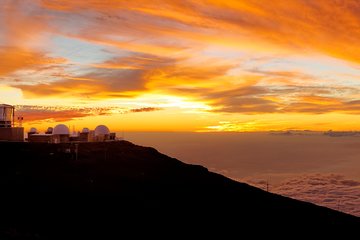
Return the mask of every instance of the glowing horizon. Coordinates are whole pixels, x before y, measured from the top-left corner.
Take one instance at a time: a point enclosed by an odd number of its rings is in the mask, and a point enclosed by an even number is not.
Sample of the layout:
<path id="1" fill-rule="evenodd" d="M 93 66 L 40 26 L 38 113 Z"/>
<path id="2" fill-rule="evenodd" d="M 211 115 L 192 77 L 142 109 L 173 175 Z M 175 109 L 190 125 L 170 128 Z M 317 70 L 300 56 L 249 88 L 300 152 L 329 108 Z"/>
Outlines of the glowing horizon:
<path id="1" fill-rule="evenodd" d="M 0 50 L 2 61 L 0 68 L 0 103 L 17 105 L 17 114 L 24 116 L 24 128 L 34 126 L 42 130 L 59 123 L 81 127 L 93 127 L 99 124 L 106 124 L 114 131 L 258 131 L 297 129 L 319 130 L 360 130 L 360 47 L 355 43 L 360 37 L 360 3 L 355 0 L 340 1 L 330 0 L 309 1 L 301 0 L 288 1 L 276 0 L 270 4 L 260 1 L 212 0 L 158 1 L 154 3 L 150 1 L 96 0 L 81 1 L 59 0 L 46 0 L 22 1 L 0 0 Z"/>

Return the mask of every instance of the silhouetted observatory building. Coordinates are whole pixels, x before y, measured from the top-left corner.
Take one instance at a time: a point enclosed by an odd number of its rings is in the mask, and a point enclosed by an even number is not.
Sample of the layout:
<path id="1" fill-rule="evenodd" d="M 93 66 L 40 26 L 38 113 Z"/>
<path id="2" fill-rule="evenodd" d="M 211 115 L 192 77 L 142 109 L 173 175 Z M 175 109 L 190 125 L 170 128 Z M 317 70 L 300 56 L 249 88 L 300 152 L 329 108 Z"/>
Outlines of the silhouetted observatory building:
<path id="1" fill-rule="evenodd" d="M 17 142 L 24 141 L 24 128 L 20 126 L 21 127 L 16 127 L 15 124 L 15 107 L 11 105 L 4 104 L 0 104 L 0 141 L 8 141 Z"/>
<path id="2" fill-rule="evenodd" d="M 30 142 L 56 143 L 87 142 L 97 142 L 112 141 L 116 140 L 116 133 L 111 133 L 108 127 L 104 125 L 98 125 L 93 131 L 87 128 L 83 128 L 82 132 L 72 132 L 71 134 L 69 129 L 66 125 L 62 124 L 57 124 L 54 128 L 50 127 L 47 129 L 45 133 L 39 133 L 36 128 L 31 128 L 27 134 L 27 141 Z M 15 128 L 15 107 L 11 105 L 4 104 L 0 104 L 0 141 L 14 141 L 12 142 L 24 141 L 24 128 L 20 126 Z M 21 117 L 17 117 L 20 121 L 24 118 Z"/>
<path id="3" fill-rule="evenodd" d="M 34 142 L 57 143 L 81 142 L 97 142 L 112 141 L 116 140 L 116 133 L 111 133 L 108 127 L 104 125 L 100 125 L 95 128 L 95 130 L 91 130 L 87 128 L 83 128 L 81 132 L 76 132 L 70 133 L 69 129 L 66 125 L 62 124 L 58 124 L 53 128 L 49 127 L 45 133 L 38 133 L 35 128 L 31 128 L 28 134 L 28 142 Z"/>

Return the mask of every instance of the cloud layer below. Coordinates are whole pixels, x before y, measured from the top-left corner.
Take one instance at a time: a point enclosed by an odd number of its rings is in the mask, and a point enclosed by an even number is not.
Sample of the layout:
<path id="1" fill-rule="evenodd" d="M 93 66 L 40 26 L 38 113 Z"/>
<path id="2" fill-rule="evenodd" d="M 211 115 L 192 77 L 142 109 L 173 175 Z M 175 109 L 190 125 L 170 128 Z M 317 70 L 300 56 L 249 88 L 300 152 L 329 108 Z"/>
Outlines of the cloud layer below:
<path id="1" fill-rule="evenodd" d="M 269 191 L 296 199 L 314 203 L 315 204 L 327 207 L 354 215 L 360 217 L 360 181 L 348 179 L 341 175 L 337 174 L 312 174 L 310 175 L 301 175 L 287 179 L 279 184 L 273 185 L 272 186 L 270 181 Z M 249 179 L 247 183 L 266 190 L 267 179 Z"/>

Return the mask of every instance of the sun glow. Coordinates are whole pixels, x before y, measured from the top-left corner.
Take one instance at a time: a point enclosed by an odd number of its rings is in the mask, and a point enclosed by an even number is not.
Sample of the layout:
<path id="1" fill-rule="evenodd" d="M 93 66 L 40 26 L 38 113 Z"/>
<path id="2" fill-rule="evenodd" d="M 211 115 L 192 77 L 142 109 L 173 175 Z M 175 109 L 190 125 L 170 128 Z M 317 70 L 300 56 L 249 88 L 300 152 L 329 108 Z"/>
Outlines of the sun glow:
<path id="1" fill-rule="evenodd" d="M 360 97 L 359 45 L 350 44 L 360 38 L 358 28 L 360 17 L 356 13 L 360 8 L 355 0 L 346 1 L 322 0 L 312 4 L 299 0 L 288 2 L 277 0 L 269 4 L 256 1 L 219 1 L 211 0 L 197 1 L 189 0 L 187 5 L 176 1 L 159 1 L 156 5 L 150 1 L 90 1 L 46 0 L 29 2 L 4 0 L 0 7 L 0 51 L 2 58 L 0 69 L 0 102 L 23 106 L 20 113 L 26 116 L 24 124 L 28 126 L 60 121 L 70 124 L 84 123 L 92 125 L 95 120 L 107 121 L 113 128 L 122 128 L 119 123 L 134 131 L 172 131 L 171 127 L 185 131 L 260 131 L 302 128 L 317 130 L 336 129 L 359 130 Z M 134 126 L 143 119 L 150 119 L 145 125 Z"/>

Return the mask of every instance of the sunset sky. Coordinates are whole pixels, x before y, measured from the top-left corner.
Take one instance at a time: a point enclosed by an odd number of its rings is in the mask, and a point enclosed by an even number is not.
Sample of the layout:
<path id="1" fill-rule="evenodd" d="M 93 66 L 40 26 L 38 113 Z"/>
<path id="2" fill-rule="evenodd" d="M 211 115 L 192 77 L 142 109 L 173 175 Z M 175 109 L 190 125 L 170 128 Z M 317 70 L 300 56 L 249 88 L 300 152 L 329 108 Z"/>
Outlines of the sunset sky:
<path id="1" fill-rule="evenodd" d="M 34 126 L 42 130 L 57 123 L 63 123 L 81 128 L 105 124 L 115 131 L 253 131 L 299 129 L 322 130 L 360 130 L 360 0 L 274 0 L 270 1 L 250 0 L 133 0 L 0 0 L 0 103 L 17 105 L 17 114 L 24 116 L 25 129 Z"/>

